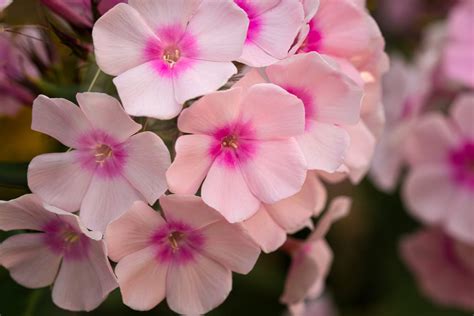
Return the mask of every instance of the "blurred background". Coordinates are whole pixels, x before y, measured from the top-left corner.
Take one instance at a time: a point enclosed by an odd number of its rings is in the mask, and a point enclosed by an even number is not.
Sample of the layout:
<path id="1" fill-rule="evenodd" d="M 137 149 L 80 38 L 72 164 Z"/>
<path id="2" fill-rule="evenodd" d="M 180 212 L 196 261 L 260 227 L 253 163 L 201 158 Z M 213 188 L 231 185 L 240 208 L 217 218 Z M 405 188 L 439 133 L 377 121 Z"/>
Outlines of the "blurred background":
<path id="1" fill-rule="evenodd" d="M 350 216 L 335 224 L 329 235 L 328 240 L 334 251 L 335 259 L 327 284 L 327 293 L 334 301 L 341 316 L 459 316 L 472 314 L 435 305 L 421 294 L 413 277 L 399 257 L 398 244 L 401 237 L 416 230 L 419 226 L 406 212 L 397 192 L 387 195 L 377 190 L 367 178 L 358 187 L 347 183 L 328 186 L 331 196 L 350 195 L 354 200 Z M 0 200 L 10 200 L 28 192 L 26 181 L 26 170 L 28 162 L 38 154 L 61 150 L 61 145 L 50 138 L 30 130 L 31 118 L 31 107 L 26 105 L 15 117 L 0 116 Z M 445 0 L 368 0 L 368 7 L 379 24 L 386 39 L 387 52 L 396 53 L 411 58 L 418 47 L 426 27 L 444 19 L 453 1 Z M 286 254 L 278 253 L 261 256 L 256 267 L 248 276 L 234 275 L 234 287 L 228 300 L 208 315 L 282 315 L 285 311 L 285 306 L 279 304 L 287 269 L 290 262 Z M 51 301 L 50 289 L 31 290 L 21 287 L 12 280 L 5 269 L 0 268 L 0 316 L 64 315 L 77 315 L 86 313 L 71 313 L 56 308 Z M 69 47 L 56 53 L 61 55 L 62 64 L 55 67 L 43 82 L 38 83 L 58 96 L 71 96 L 76 91 L 85 90 L 74 77 L 58 78 L 57 73 L 68 73 L 68 67 L 78 67 L 67 63 L 74 58 Z M 37 0 L 15 0 L 7 12 L 6 23 L 19 25 L 37 23 L 45 25 L 45 11 Z M 173 315 L 164 303 L 148 313 L 135 312 L 123 305 L 117 289 L 100 308 L 87 314 L 94 315 Z M 96 69 L 92 61 L 79 66 L 85 82 L 90 82 Z M 102 75 L 98 86 L 113 93 L 113 87 L 107 84 L 108 77 Z M 60 80 L 67 83 L 62 91 L 55 91 L 54 83 Z M 0 241 L 7 237 L 7 233 L 0 233 Z M 309 232 L 303 232 L 299 234 L 303 237 Z"/>

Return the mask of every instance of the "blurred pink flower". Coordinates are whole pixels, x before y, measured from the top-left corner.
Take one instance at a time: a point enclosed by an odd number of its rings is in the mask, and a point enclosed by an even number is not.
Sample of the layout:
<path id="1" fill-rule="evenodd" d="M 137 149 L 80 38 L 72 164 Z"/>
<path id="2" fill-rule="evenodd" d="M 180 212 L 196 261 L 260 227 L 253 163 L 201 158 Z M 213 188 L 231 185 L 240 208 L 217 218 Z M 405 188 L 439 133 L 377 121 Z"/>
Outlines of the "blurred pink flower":
<path id="1" fill-rule="evenodd" d="M 103 71 L 116 77 L 114 81 L 127 113 L 137 116 L 148 116 L 163 119 L 169 119 L 178 115 L 186 101 L 219 89 L 237 70 L 231 61 L 238 59 L 241 55 L 248 25 L 248 19 L 244 11 L 231 1 L 195 0 L 130 0 L 130 5 L 119 4 L 102 17 L 94 26 L 93 35 L 96 55 L 98 64 Z"/>
<path id="2" fill-rule="evenodd" d="M 448 236 L 437 228 L 427 228 L 404 238 L 400 245 L 401 256 L 414 275 L 422 292 L 436 303 L 464 309 L 470 311 L 474 310 L 474 246 L 461 243 Z"/>
<path id="3" fill-rule="evenodd" d="M 292 262 L 286 280 L 284 292 L 280 300 L 291 308 L 295 305 L 303 303 L 306 299 L 313 300 L 321 296 L 323 292 L 325 284 L 325 280 L 329 272 L 333 257 L 332 251 L 326 241 L 325 236 L 333 222 L 347 215 L 349 211 L 351 203 L 350 199 L 346 197 L 338 197 L 332 201 L 327 211 L 320 219 L 315 229 L 305 242 L 294 239 L 288 239 L 287 243 L 283 246 L 292 256 Z"/>
<path id="4" fill-rule="evenodd" d="M 413 27 L 420 19 L 426 10 L 423 0 L 384 0 L 378 1 L 378 5 L 376 14 L 384 30 L 397 33 L 408 32 L 409 30 L 413 31 Z"/>
<path id="5" fill-rule="evenodd" d="M 35 100 L 33 107 L 32 129 L 49 135 L 75 150 L 65 152 L 40 155 L 31 161 L 28 172 L 28 182 L 30 189 L 48 203 L 70 212 L 74 212 L 80 209 L 80 218 L 89 229 L 104 231 L 107 224 L 122 214 L 137 200 L 144 200 L 152 204 L 167 190 L 165 171 L 170 164 L 170 155 L 164 143 L 156 134 L 149 132 L 134 134 L 140 130 L 141 126 L 133 121 L 123 110 L 119 102 L 112 97 L 101 93 L 78 93 L 77 97 L 80 107 L 64 99 L 50 99 L 42 95 Z"/>
<path id="6" fill-rule="evenodd" d="M 121 290 L 123 300 L 126 305 L 137 310 L 150 310 L 166 297 L 169 307 L 178 314 L 204 314 L 221 304 L 231 291 L 232 275 L 231 271 L 246 274 L 251 271 L 260 253 L 258 248 L 237 225 L 230 224 L 214 210 L 204 204 L 200 197 L 172 195 L 160 198 L 164 218 L 143 202 L 136 202 L 130 210 L 108 226 L 106 237 L 111 259 L 118 262 L 115 270 Z"/>
<path id="7" fill-rule="evenodd" d="M 12 0 L 0 0 L 0 13 L 9 6 L 12 2 Z"/>
<path id="8" fill-rule="evenodd" d="M 54 284 L 52 290 L 53 303 L 64 309 L 74 311 L 89 311 L 95 309 L 105 300 L 109 293 L 117 287 L 117 282 L 107 257 L 105 244 L 101 239 L 101 234 L 89 231 L 81 225 L 77 216 L 46 205 L 35 195 L 29 194 L 12 201 L 0 203 L 0 229 L 5 231 L 18 230 L 28 230 L 37 231 L 14 235 L 0 244 L 0 264 L 9 270 L 12 278 L 21 285 L 30 288 L 40 288 Z"/>
<path id="9" fill-rule="evenodd" d="M 261 248 L 264 252 L 269 253 L 274 251 L 284 244 L 287 238 L 287 234 L 295 233 L 305 227 L 313 228 L 311 218 L 320 214 L 326 204 L 327 194 L 325 187 L 318 178 L 315 172 L 310 172 L 307 176 L 306 180 L 300 192 L 288 198 L 282 200 L 274 204 L 262 204 L 258 212 L 246 221 L 242 222 L 242 226 L 250 236 Z"/>
<path id="10" fill-rule="evenodd" d="M 260 207 L 261 202 L 271 204 L 295 194 L 300 191 L 306 176 L 306 161 L 294 137 L 304 133 L 304 106 L 298 98 L 273 84 L 257 84 L 245 91 L 239 87 L 207 95 L 182 112 L 178 120 L 178 127 L 182 132 L 195 134 L 182 136 L 176 142 L 176 158 L 167 172 L 168 185 L 173 193 L 194 194 L 204 179 L 201 194 L 204 202 L 218 211 L 230 222 L 237 222 L 247 219 L 256 213 Z"/>
<path id="11" fill-rule="evenodd" d="M 239 61 L 253 67 L 260 67 L 267 66 L 287 57 L 289 51 L 300 29 L 303 22 L 303 9 L 300 3 L 294 0 L 233 0 L 237 5 L 245 11 L 250 21 L 248 30 L 242 55 L 239 59 Z"/>
<path id="12" fill-rule="evenodd" d="M 326 295 L 324 295 L 316 299 L 305 302 L 298 303 L 289 307 L 288 314 L 292 316 L 336 316 L 337 314 L 336 308 L 331 298 Z"/>
<path id="13" fill-rule="evenodd" d="M 343 163 L 345 154 L 349 146 L 350 141 L 348 133 L 340 125 L 354 125 L 359 121 L 362 92 L 359 86 L 338 70 L 326 62 L 319 54 L 313 52 L 309 53 L 296 55 L 272 65 L 261 71 L 253 70 L 235 85 L 247 88 L 256 83 L 268 81 L 279 86 L 299 98 L 303 102 L 305 111 L 305 130 L 303 134 L 295 137 L 308 163 L 308 169 L 314 169 L 335 172 Z"/>
<path id="14" fill-rule="evenodd" d="M 474 1 L 469 0 L 460 1 L 450 12 L 448 22 L 448 27 L 447 42 L 444 49 L 443 64 L 444 71 L 448 79 L 464 85 L 471 89 L 474 88 L 474 36 L 472 30 L 474 27 Z"/>
<path id="15" fill-rule="evenodd" d="M 474 117 L 474 94 L 463 94 L 457 98 L 451 108 L 449 118 L 445 118 L 441 113 L 430 113 L 421 118 L 413 128 L 413 133 L 407 140 L 407 158 L 410 164 L 411 168 L 403 188 L 403 194 L 410 212 L 427 224 L 439 224 L 454 238 L 470 243 L 474 243 L 474 125 L 472 121 Z"/>

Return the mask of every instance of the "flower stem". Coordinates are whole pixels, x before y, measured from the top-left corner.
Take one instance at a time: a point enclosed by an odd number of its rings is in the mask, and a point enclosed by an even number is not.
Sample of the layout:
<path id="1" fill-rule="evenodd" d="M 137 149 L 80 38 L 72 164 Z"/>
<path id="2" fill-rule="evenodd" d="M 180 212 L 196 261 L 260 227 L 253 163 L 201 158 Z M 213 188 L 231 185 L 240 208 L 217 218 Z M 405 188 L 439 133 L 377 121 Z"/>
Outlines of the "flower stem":
<path id="1" fill-rule="evenodd" d="M 94 86 L 101 72 L 100 68 L 98 68 L 92 81 L 89 86 L 87 90 L 87 92 L 90 92 Z"/>

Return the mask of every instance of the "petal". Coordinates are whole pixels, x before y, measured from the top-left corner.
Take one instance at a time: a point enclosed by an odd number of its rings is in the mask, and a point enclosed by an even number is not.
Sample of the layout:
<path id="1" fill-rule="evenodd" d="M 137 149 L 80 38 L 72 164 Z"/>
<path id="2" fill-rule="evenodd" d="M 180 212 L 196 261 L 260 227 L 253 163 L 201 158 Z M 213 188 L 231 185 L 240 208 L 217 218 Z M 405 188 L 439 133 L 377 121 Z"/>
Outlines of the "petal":
<path id="1" fill-rule="evenodd" d="M 57 218 L 54 214 L 49 212 L 43 207 L 43 203 L 37 195 L 31 194 L 26 194 L 16 199 L 6 202 L 0 202 L 0 230 L 6 231 L 22 229 L 34 230 L 41 231 L 46 223 Z"/>
<path id="2" fill-rule="evenodd" d="M 236 60 L 241 55 L 247 31 L 249 21 L 246 14 L 235 3 L 228 1 L 203 0 L 198 10 L 189 23 L 186 30 L 192 33 L 196 38 L 198 46 L 198 54 L 200 59 L 212 61 L 227 61 Z"/>
<path id="3" fill-rule="evenodd" d="M 237 73 L 237 68 L 230 62 L 220 62 L 201 60 L 190 60 L 184 57 L 182 57 L 183 62 L 189 61 L 189 68 L 181 70 L 182 72 L 175 74 L 173 78 L 174 91 L 176 100 L 180 103 L 183 103 L 190 99 L 216 91 L 225 84 L 233 75 Z"/>
<path id="4" fill-rule="evenodd" d="M 350 143 L 349 135 L 344 129 L 338 126 L 324 123 L 320 123 L 312 120 L 309 124 L 309 128 L 304 134 L 297 137 L 296 139 L 306 159 L 309 169 L 314 170 L 321 170 L 329 172 L 334 172 L 344 161 L 345 155 Z"/>
<path id="5" fill-rule="evenodd" d="M 201 194 L 205 203 L 215 209 L 225 217 L 231 223 L 239 222 L 248 218 L 254 214 L 258 209 L 260 205 L 259 201 L 251 192 L 239 168 L 230 168 L 225 165 L 215 162 L 211 167 L 201 189 Z"/>
<path id="6" fill-rule="evenodd" d="M 131 115 L 136 116 L 144 116 L 162 119 L 170 119 L 176 117 L 182 109 L 182 104 L 178 103 L 175 98 L 172 77 L 161 75 L 158 71 L 154 69 L 154 61 L 143 64 L 124 72 L 113 80 L 116 86 L 126 112 Z"/>
<path id="7" fill-rule="evenodd" d="M 165 222 L 159 213 L 154 210 L 145 203 L 141 201 L 136 201 L 128 211 L 107 226 L 106 234 L 106 238 L 108 250 L 108 256 L 115 262 L 132 253 L 142 250 L 150 245 L 150 239 L 156 229 L 164 225 Z"/>
<path id="8" fill-rule="evenodd" d="M 44 154 L 36 157 L 30 162 L 28 170 L 28 184 L 33 193 L 37 194 L 46 202 L 67 211 L 74 212 L 78 210 L 91 182 L 92 174 L 88 170 L 84 170 L 78 160 L 76 151 L 69 151 L 71 152 Z"/>
<path id="9" fill-rule="evenodd" d="M 118 4 L 104 15 L 95 23 L 92 34 L 97 62 L 102 71 L 108 74 L 116 76 L 128 70 L 138 66 L 146 62 L 147 58 L 145 53 L 147 43 L 152 39 L 159 42 L 152 30 L 146 23 L 137 11 L 127 4 Z"/>
<path id="10" fill-rule="evenodd" d="M 173 221 L 181 222 L 185 223 L 196 230 L 217 222 L 224 221 L 224 218 L 215 210 L 206 205 L 201 198 L 193 195 L 180 195 L 174 194 L 165 196 L 160 199 L 160 204 L 164 212 L 165 217 L 168 222 Z"/>
<path id="11" fill-rule="evenodd" d="M 32 129 L 39 132 L 46 134 L 58 140 L 65 145 L 71 147 L 75 147 L 76 146 L 81 135 L 90 131 L 92 127 L 83 112 L 73 103 L 64 99 L 51 99 L 43 95 L 39 95 L 35 100 L 33 104 L 32 121 Z"/>
<path id="12" fill-rule="evenodd" d="M 263 141 L 258 144 L 258 151 L 255 157 L 240 165 L 245 179 L 251 191 L 257 197 L 264 203 L 271 204 L 295 194 L 300 191 L 305 180 L 306 174 L 306 164 L 303 156 L 295 140 L 291 138 L 286 140 Z"/>
<path id="13" fill-rule="evenodd" d="M 301 100 L 276 85 L 263 83 L 254 85 L 249 89 L 242 102 L 242 121 L 251 121 L 256 131 L 256 137 L 262 139 L 273 139 L 301 135 L 304 131 L 304 107 Z"/>
<path id="14" fill-rule="evenodd" d="M 241 224 L 243 228 L 253 240 L 266 254 L 275 251 L 283 245 L 287 238 L 285 230 L 280 226 L 273 219 L 268 213 L 265 206 L 262 206 L 257 213 L 250 218 L 242 222 Z"/>
<path id="15" fill-rule="evenodd" d="M 414 169 L 409 173 L 402 189 L 403 197 L 410 213 L 424 222 L 431 224 L 438 223 L 443 220 L 448 218 L 449 212 L 454 201 L 455 193 L 458 188 L 452 184 L 450 170 L 441 165 L 432 165 L 430 166 L 421 166 Z"/>
<path id="16" fill-rule="evenodd" d="M 449 234 L 458 240 L 463 241 L 470 244 L 474 244 L 474 236 L 473 232 L 474 222 L 474 197 L 471 190 L 466 190 L 458 189 L 450 205 L 451 214 L 446 219 L 446 223 L 444 226 Z"/>
<path id="17" fill-rule="evenodd" d="M 182 111 L 182 112 L 178 119 L 178 128 L 183 132 L 187 133 L 206 134 L 210 135 L 217 129 L 234 121 L 238 118 L 240 111 L 240 106 L 242 95 L 242 89 L 231 88 L 230 90 L 219 91 L 205 96 L 196 102 L 190 107 Z"/>
<path id="18" fill-rule="evenodd" d="M 243 77 L 232 86 L 234 88 L 240 87 L 245 91 L 249 89 L 251 87 L 256 84 L 262 83 L 266 83 L 267 82 L 264 77 L 263 75 L 267 75 L 260 69 L 256 69 L 248 67 L 248 68 L 243 70 L 244 73 Z"/>
<path id="19" fill-rule="evenodd" d="M 166 285 L 167 301 L 170 308 L 175 312 L 181 314 L 205 314 L 219 305 L 223 302 L 231 291 L 232 283 L 231 271 L 216 262 L 196 253 L 194 261 L 187 264 L 170 265 L 168 272 Z"/>
<path id="20" fill-rule="evenodd" d="M 57 273 L 61 260 L 61 256 L 50 251 L 46 246 L 43 239 L 44 234 L 40 233 L 36 234 L 21 234 L 13 236 L 7 239 L 0 244 L 0 265 L 9 270 L 12 278 L 18 283 L 29 288 L 38 288 L 47 286 L 53 283 Z"/>
<path id="21" fill-rule="evenodd" d="M 249 273 L 253 268 L 260 254 L 260 249 L 249 237 L 243 229 L 236 225 L 227 223 L 225 220 L 221 220 L 205 227 L 200 231 L 206 238 L 203 250 L 206 256 L 214 260 L 233 271 L 243 274 Z"/>
<path id="22" fill-rule="evenodd" d="M 153 247 L 148 247 L 131 254 L 121 259 L 117 265 L 115 270 L 118 280 L 124 304 L 135 310 L 144 311 L 152 309 L 164 299 L 165 295 L 166 277 L 169 263 L 160 263 L 156 260 Z"/>
<path id="23" fill-rule="evenodd" d="M 170 190 L 175 193 L 184 194 L 195 194 L 206 176 L 213 160 L 209 152 L 213 140 L 209 137 L 204 135 L 186 135 L 178 138 L 175 145 L 176 156 L 172 164 L 166 172 L 166 176 Z"/>
<path id="24" fill-rule="evenodd" d="M 124 144 L 124 148 L 128 156 L 127 162 L 124 167 L 123 174 L 130 184 L 142 194 L 150 204 L 154 204 L 158 198 L 164 194 L 168 187 L 166 182 L 165 173 L 171 162 L 170 154 L 166 146 L 159 136 L 151 132 L 144 132 L 133 136 Z"/>
<path id="25" fill-rule="evenodd" d="M 96 93 L 86 92 L 86 93 L 77 93 L 77 100 L 82 110 L 94 128 L 102 130 L 121 143 L 141 129 L 141 125 L 136 123 L 127 115 L 118 101 L 118 100 L 104 93 Z M 116 127 L 120 125 L 120 129 Z"/>
<path id="26" fill-rule="evenodd" d="M 332 200 L 327 210 L 318 222 L 316 228 L 308 238 L 308 240 L 315 241 L 324 238 L 333 223 L 342 218 L 348 215 L 352 204 L 352 200 L 348 197 L 344 196 L 338 196 Z"/>
<path id="27" fill-rule="evenodd" d="M 252 42 L 248 41 L 245 45 L 242 54 L 238 60 L 240 62 L 252 67 L 264 67 L 275 63 L 279 61 L 279 60 L 263 50 L 256 44 Z"/>
<path id="28" fill-rule="evenodd" d="M 470 94 L 464 94 L 457 98 L 451 109 L 451 114 L 454 120 L 464 136 L 474 141 L 474 124 L 472 123 L 474 116 L 474 94 Z"/>
<path id="29" fill-rule="evenodd" d="M 109 262 L 107 258 L 105 246 L 103 241 L 92 241 L 91 239 L 88 256 L 79 260 L 75 259 L 64 259 L 55 282 L 52 293 L 53 301 L 56 305 L 63 309 L 74 311 L 90 311 L 96 308 L 105 300 L 109 293 L 115 289 L 118 285 Z"/>
<path id="30" fill-rule="evenodd" d="M 108 224 L 120 216 L 132 206 L 133 202 L 145 200 L 142 195 L 135 189 L 131 185 L 125 178 L 121 176 L 110 179 L 95 175 L 92 180 L 89 188 L 82 202 L 80 213 L 80 217 L 86 227 L 93 230 L 104 232 Z"/>

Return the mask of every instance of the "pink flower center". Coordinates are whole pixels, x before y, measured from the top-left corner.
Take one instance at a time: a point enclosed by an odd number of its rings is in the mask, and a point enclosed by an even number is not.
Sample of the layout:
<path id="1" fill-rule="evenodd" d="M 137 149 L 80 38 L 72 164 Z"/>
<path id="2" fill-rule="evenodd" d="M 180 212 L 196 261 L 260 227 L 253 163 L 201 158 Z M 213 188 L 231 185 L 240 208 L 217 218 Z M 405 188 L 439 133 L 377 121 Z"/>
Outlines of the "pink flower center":
<path id="1" fill-rule="evenodd" d="M 285 90 L 299 98 L 303 103 L 305 111 L 305 128 L 307 131 L 310 127 L 311 121 L 316 119 L 316 111 L 315 104 L 313 98 L 310 93 L 309 93 L 305 90 L 301 88 L 289 86 L 283 88 L 285 89 Z"/>
<path id="2" fill-rule="evenodd" d="M 233 0 L 240 8 L 246 12 L 249 19 L 249 25 L 247 33 L 246 42 L 250 42 L 256 39 L 260 32 L 262 28 L 262 22 L 259 13 L 254 4 L 250 3 L 250 1 L 246 0 Z"/>
<path id="3" fill-rule="evenodd" d="M 237 122 L 216 130 L 213 134 L 214 140 L 209 150 L 210 156 L 218 162 L 228 167 L 234 168 L 240 163 L 244 163 L 250 159 L 255 155 L 257 147 L 256 145 L 254 129 L 250 123 Z"/>
<path id="4" fill-rule="evenodd" d="M 163 52 L 163 56 L 162 57 L 164 61 L 168 64 L 170 68 L 173 68 L 174 66 L 179 60 L 181 56 L 181 53 L 178 47 L 174 46 L 170 46 L 172 47 L 165 48 Z"/>
<path id="5" fill-rule="evenodd" d="M 77 230 L 68 223 L 62 221 L 58 219 L 49 222 L 43 227 L 44 235 L 44 241 L 49 249 L 53 252 L 59 255 L 63 255 L 65 259 L 77 260 L 81 260 L 87 257 L 90 245 L 90 241 L 88 237 L 81 232 Z"/>
<path id="6" fill-rule="evenodd" d="M 316 52 L 320 52 L 322 49 L 322 42 L 323 38 L 322 33 L 315 20 L 316 19 L 312 19 L 309 23 L 309 31 L 307 36 L 303 43 L 298 50 L 298 53 L 304 53 L 313 51 Z"/>
<path id="7" fill-rule="evenodd" d="M 452 169 L 452 173 L 455 181 L 464 186 L 474 191 L 474 142 L 467 142 L 459 148 L 451 152 L 450 157 L 450 162 Z"/>
<path id="8" fill-rule="evenodd" d="M 83 136 L 79 141 L 79 144 L 76 152 L 77 158 L 83 169 L 85 169 L 100 176 L 111 178 L 121 175 L 124 166 L 126 162 L 127 155 L 123 145 L 106 133 L 102 131 L 97 130 Z"/>
<path id="9" fill-rule="evenodd" d="M 179 222 L 168 222 L 165 226 L 161 227 L 155 231 L 150 240 L 150 244 L 156 249 L 156 259 L 160 262 L 167 262 L 172 261 L 175 263 L 186 263 L 193 260 L 196 253 L 201 251 L 205 241 L 204 236 L 198 231 L 186 224 Z"/>

